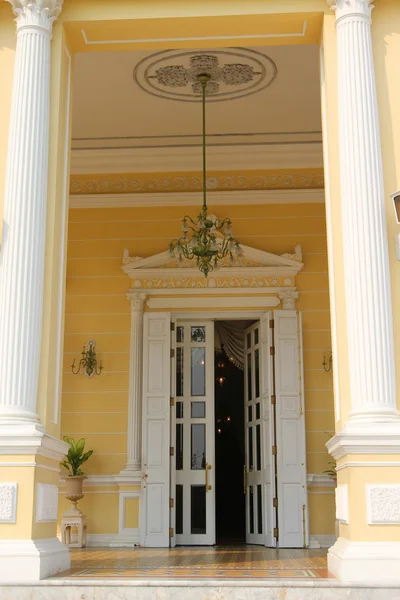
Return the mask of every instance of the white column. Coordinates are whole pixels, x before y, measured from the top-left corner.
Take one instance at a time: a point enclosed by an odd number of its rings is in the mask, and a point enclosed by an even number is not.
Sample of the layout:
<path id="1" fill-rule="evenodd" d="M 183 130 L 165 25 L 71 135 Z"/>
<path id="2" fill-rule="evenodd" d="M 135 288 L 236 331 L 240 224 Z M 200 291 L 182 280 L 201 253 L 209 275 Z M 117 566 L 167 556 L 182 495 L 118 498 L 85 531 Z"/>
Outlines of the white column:
<path id="1" fill-rule="evenodd" d="M 12 5 L 17 25 L 17 39 L 9 135 L 3 223 L 3 234 L 0 258 L 0 423 L 38 422 L 36 411 L 41 343 L 45 254 L 47 189 L 50 104 L 50 46 L 53 22 L 61 11 L 62 0 L 8 0 Z"/>
<path id="2" fill-rule="evenodd" d="M 382 163 L 377 100 L 372 48 L 371 25 L 372 0 L 327 0 L 336 13 L 338 68 L 338 94 L 341 195 L 347 324 L 351 402 L 351 413 L 347 428 L 365 426 L 369 423 L 392 423 L 400 421 L 396 406 L 392 310 Z"/>
<path id="3" fill-rule="evenodd" d="M 128 433 L 127 456 L 127 463 L 121 474 L 140 471 L 141 467 L 141 438 L 142 416 L 142 381 L 143 359 L 143 314 L 146 297 L 146 293 L 135 292 L 128 294 L 128 298 L 131 304 L 131 328 L 130 351 L 129 386 L 128 415 Z"/>

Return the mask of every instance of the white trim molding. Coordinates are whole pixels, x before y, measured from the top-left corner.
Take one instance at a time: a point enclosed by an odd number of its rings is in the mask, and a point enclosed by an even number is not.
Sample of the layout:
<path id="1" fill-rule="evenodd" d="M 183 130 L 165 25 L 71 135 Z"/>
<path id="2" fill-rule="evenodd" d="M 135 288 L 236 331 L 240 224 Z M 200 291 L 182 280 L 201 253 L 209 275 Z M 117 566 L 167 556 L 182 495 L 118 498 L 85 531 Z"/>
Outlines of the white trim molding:
<path id="1" fill-rule="evenodd" d="M 336 519 L 340 522 L 344 524 L 349 524 L 349 511 L 348 488 L 348 484 L 338 484 L 335 491 L 336 509 Z"/>
<path id="2" fill-rule="evenodd" d="M 337 460 L 352 454 L 385 455 L 400 455 L 400 426 L 384 423 L 377 423 L 374 425 L 370 423 L 368 431 L 364 428 L 358 432 L 348 432 L 344 429 L 332 437 L 326 444 L 327 449 L 333 458 Z M 344 467 L 344 465 L 340 465 L 339 469 Z"/>
<path id="3" fill-rule="evenodd" d="M 381 585 L 388 584 L 400 584 L 400 572 L 399 568 L 400 560 L 400 542 L 352 542 L 343 538 L 338 538 L 335 544 L 328 550 L 328 570 L 336 577 L 342 581 L 361 583 L 367 586 L 369 584 Z M 394 597 L 390 595 L 386 597 Z"/>
<path id="4" fill-rule="evenodd" d="M 51 522 L 57 522 L 58 508 L 58 486 L 50 484 L 38 483 L 36 487 L 37 492 L 36 513 L 36 523 Z"/>
<path id="5" fill-rule="evenodd" d="M 139 529 L 135 530 L 131 530 L 131 533 L 127 534 L 87 534 L 87 547 L 110 548 L 127 547 L 127 548 L 139 546 L 140 544 Z M 78 535 L 73 533 L 71 537 L 72 544 L 78 541 Z"/>
<path id="6" fill-rule="evenodd" d="M 3 585 L 8 582 L 15 582 L 22 583 L 35 581 L 46 578 L 61 572 L 70 568 L 70 557 L 68 548 L 60 542 L 58 538 L 47 538 L 34 540 L 0 539 L 0 581 Z"/>
<path id="7" fill-rule="evenodd" d="M 126 510 L 125 503 L 126 499 L 134 498 L 139 500 L 139 511 L 140 509 L 140 503 L 141 491 L 124 491 L 119 493 L 119 536 L 126 537 L 132 536 L 134 537 L 139 535 L 139 528 L 129 528 L 125 527 Z M 140 514 L 139 516 L 139 523 L 140 521 Z"/>
<path id="8" fill-rule="evenodd" d="M 199 192 L 187 192 L 171 193 L 166 192 L 162 193 L 129 193 L 107 194 L 70 194 L 70 208 L 111 208 L 124 207 L 197 206 L 199 202 Z M 208 191 L 208 206 L 234 205 L 287 204 L 324 203 L 325 199 L 324 189 L 279 189 L 281 190 L 223 191 Z"/>
<path id="9" fill-rule="evenodd" d="M 32 424 L 26 423 L 27 424 L 13 425 L 4 424 L 0 426 L 0 455 L 39 455 L 59 461 L 67 454 L 69 447 L 67 443 L 44 432 L 40 425 L 33 423 Z"/>
<path id="10" fill-rule="evenodd" d="M 318 474 L 308 473 L 307 478 L 308 488 L 335 488 L 336 484 L 333 478 L 328 475 L 324 473 Z"/>
<path id="11" fill-rule="evenodd" d="M 308 548 L 311 549 L 325 548 L 329 548 L 335 544 L 337 538 L 335 534 L 314 534 L 310 536 L 310 540 Z"/>
<path id="12" fill-rule="evenodd" d="M 368 522 L 369 525 L 400 525 L 400 484 L 366 484 L 366 495 Z"/>

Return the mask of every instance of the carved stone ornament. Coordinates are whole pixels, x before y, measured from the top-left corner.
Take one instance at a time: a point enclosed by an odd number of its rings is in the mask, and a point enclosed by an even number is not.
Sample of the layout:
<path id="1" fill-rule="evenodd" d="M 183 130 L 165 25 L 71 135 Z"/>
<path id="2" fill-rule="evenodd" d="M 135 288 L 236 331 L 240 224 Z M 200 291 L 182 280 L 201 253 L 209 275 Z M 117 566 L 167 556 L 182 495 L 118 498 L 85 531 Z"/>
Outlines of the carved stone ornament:
<path id="1" fill-rule="evenodd" d="M 16 521 L 17 488 L 17 483 L 10 483 L 2 482 L 0 485 L 0 523 L 15 523 Z"/>
<path id="2" fill-rule="evenodd" d="M 337 20 L 347 16 L 349 17 L 354 16 L 364 16 L 368 18 L 371 18 L 372 9 L 374 8 L 373 1 L 375 0 L 327 0 L 329 7 L 336 12 L 336 16 Z"/>
<path id="3" fill-rule="evenodd" d="M 281 299 L 282 303 L 282 308 L 285 310 L 291 310 L 295 309 L 296 300 L 299 298 L 299 293 L 296 291 L 292 289 L 288 289 L 283 291 L 279 293 L 279 298 Z"/>
<path id="4" fill-rule="evenodd" d="M 400 484 L 394 484 L 390 485 L 367 485 L 367 496 L 368 520 L 369 524 L 400 524 Z"/>
<path id="5" fill-rule="evenodd" d="M 131 311 L 135 312 L 139 312 L 143 311 L 145 303 L 147 297 L 145 293 L 135 292 L 131 293 L 130 292 L 127 296 L 131 304 Z"/>
<path id="6" fill-rule="evenodd" d="M 34 27 L 51 32 L 53 23 L 57 18 L 60 13 L 62 8 L 63 0 L 7 0 L 12 6 L 13 11 L 16 16 L 17 30 L 19 30 L 24 27 Z"/>

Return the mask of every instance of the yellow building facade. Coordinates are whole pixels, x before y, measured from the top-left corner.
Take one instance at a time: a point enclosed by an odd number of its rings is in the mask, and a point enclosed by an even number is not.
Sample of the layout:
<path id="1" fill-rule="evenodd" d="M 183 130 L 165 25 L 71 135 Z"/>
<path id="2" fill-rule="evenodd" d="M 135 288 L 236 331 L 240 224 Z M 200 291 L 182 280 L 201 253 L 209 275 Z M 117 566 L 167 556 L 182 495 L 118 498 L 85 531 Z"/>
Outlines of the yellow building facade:
<path id="1" fill-rule="evenodd" d="M 69 550 L 60 539 L 60 522 L 67 508 L 64 471 L 58 465 L 69 449 L 62 436 L 83 437 L 94 454 L 85 465 L 84 497 L 78 504 L 86 516 L 89 546 L 160 546 L 215 543 L 215 490 L 219 487 L 213 458 L 218 421 L 185 419 L 179 411 L 204 397 L 214 413 L 215 366 L 210 357 L 218 345 L 217 323 L 243 323 L 243 402 L 255 412 L 239 425 L 245 429 L 246 541 L 274 547 L 328 548 L 328 567 L 334 576 L 345 582 L 399 583 L 399 473 L 400 415 L 397 402 L 399 358 L 397 224 L 391 196 L 399 187 L 397 56 L 400 49 L 400 8 L 394 0 L 379 0 L 373 12 L 370 0 L 251 1 L 237 5 L 230 2 L 124 2 L 36 0 L 30 4 L 12 0 L 0 3 L 0 68 L 2 108 L 0 118 L 0 209 L 2 216 L 0 274 L 0 581 L 39 580 L 69 568 Z M 205 278 L 190 261 L 182 265 L 168 255 L 168 244 L 180 235 L 180 222 L 185 214 L 196 220 L 201 202 L 200 104 L 173 83 L 160 83 L 162 69 L 184 65 L 193 57 L 214 57 L 213 66 L 240 65 L 240 81 L 225 83 L 208 100 L 208 207 L 216 218 L 230 217 L 245 256 Z M 199 424 L 207 428 L 207 464 L 186 470 L 178 466 L 179 434 Z M 206 476 L 204 532 L 185 533 L 185 501 L 179 509 L 179 486 L 202 487 Z M 204 357 L 204 393 L 179 391 L 179 378 L 194 377 L 176 358 L 197 354 Z M 92 339 L 105 369 L 92 378 L 71 372 L 71 362 Z M 200 327 L 212 338 L 187 341 L 181 336 Z M 256 468 L 259 434 L 263 468 Z M 337 478 L 327 473 L 335 462 Z"/>

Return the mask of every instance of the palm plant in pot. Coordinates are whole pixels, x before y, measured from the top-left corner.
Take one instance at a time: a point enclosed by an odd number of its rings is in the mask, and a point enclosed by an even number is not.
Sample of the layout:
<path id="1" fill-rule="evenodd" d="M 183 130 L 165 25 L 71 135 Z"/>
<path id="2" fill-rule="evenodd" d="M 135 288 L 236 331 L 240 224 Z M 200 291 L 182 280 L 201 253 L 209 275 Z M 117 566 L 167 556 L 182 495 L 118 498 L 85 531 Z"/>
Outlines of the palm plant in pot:
<path id="1" fill-rule="evenodd" d="M 81 468 L 82 464 L 86 462 L 94 452 L 91 450 L 84 452 L 85 446 L 85 439 L 82 438 L 77 441 L 70 437 L 64 435 L 63 440 L 68 443 L 70 447 L 67 456 L 60 464 L 68 470 L 68 474 L 65 480 L 67 493 L 66 494 L 66 498 L 71 501 L 71 512 L 73 513 L 80 512 L 77 507 L 77 503 L 84 495 L 82 489 L 85 476 Z"/>

